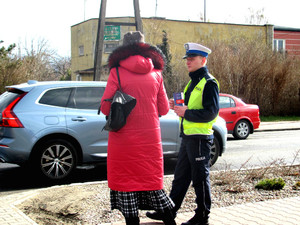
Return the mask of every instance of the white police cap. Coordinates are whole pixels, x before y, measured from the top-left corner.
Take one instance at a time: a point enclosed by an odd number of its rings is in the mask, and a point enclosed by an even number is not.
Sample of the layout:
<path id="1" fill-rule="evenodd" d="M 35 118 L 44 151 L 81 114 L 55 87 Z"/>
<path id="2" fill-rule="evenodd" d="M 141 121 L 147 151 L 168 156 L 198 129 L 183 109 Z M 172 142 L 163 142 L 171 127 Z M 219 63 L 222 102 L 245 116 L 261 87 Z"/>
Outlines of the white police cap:
<path id="1" fill-rule="evenodd" d="M 188 57 L 192 57 L 200 55 L 201 56 L 206 57 L 211 53 L 211 49 L 208 48 L 202 45 L 195 43 L 185 43 L 184 46 L 186 50 L 186 55 L 182 58 L 184 59 Z"/>

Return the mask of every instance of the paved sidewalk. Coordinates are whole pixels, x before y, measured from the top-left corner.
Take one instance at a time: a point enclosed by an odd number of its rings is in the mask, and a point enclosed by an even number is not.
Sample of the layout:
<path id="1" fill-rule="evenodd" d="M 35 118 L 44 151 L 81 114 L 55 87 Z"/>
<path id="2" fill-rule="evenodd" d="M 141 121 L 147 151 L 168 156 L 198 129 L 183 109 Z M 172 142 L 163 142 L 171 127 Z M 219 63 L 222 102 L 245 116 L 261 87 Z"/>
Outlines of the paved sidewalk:
<path id="1" fill-rule="evenodd" d="M 292 198 L 288 198 L 243 204 L 226 207 L 216 208 L 212 208 L 210 218 L 210 224 L 213 225 L 287 225 L 299 225 L 300 217 L 300 197 L 294 197 Z M 13 194 L 4 197 L 0 197 L 0 225 L 36 225 L 36 223 L 14 206 L 35 195 L 36 191 L 26 191 L 21 193 Z M 180 224 L 190 219 L 195 213 L 192 212 L 188 213 L 182 213 L 177 215 L 175 223 Z M 163 224 L 162 222 L 156 221 L 146 218 L 141 220 L 141 224 L 148 225 Z M 126 221 L 122 221 L 118 222 L 104 224 L 107 225 L 124 225 Z"/>
<path id="2" fill-rule="evenodd" d="M 266 201 L 253 203 L 249 203 L 227 207 L 219 208 L 214 208 L 211 210 L 210 221 L 210 225 L 278 225 L 300 225 L 300 197 L 293 197 L 295 198 L 290 198 L 275 200 Z M 188 220 L 193 217 L 194 213 L 184 213 L 178 215 L 176 219 L 176 223 L 180 224 Z M 159 222 L 148 219 L 142 219 L 140 223 L 144 225 L 159 224 Z M 120 223 L 113 223 L 113 225 L 120 225 L 125 223 L 118 222 Z"/>
<path id="3" fill-rule="evenodd" d="M 300 195 L 299 197 L 289 198 L 244 204 L 227 207 L 217 208 L 212 208 L 211 212 L 210 221 L 210 225 L 272 225 L 300 225 Z M 6 196 L 0 197 L 0 225 L 36 225 L 36 223 L 14 206 L 33 196 L 38 192 L 33 190 L 34 191 L 24 191 L 20 193 L 11 194 Z M 257 131 L 289 130 L 293 129 L 300 130 L 300 121 L 290 122 L 262 122 L 260 127 Z M 177 224 L 181 224 L 189 219 L 193 216 L 193 212 L 189 213 L 179 214 L 176 219 Z M 156 224 L 163 224 L 160 222 L 147 219 L 142 219 L 140 223 L 145 225 Z M 111 224 L 115 225 L 125 224 L 123 221 Z"/>
<path id="4" fill-rule="evenodd" d="M 274 131 L 292 130 L 300 130 L 300 121 L 281 121 L 277 122 L 261 122 L 260 127 L 253 132 Z"/>
<path id="5" fill-rule="evenodd" d="M 21 193 L 12 194 L 2 197 L 0 197 L 0 224 L 3 225 L 34 225 L 38 223 L 36 223 L 28 217 L 21 211 L 17 208 L 14 206 L 16 205 L 30 197 L 34 195 L 35 195 L 36 191 L 25 191 Z"/>

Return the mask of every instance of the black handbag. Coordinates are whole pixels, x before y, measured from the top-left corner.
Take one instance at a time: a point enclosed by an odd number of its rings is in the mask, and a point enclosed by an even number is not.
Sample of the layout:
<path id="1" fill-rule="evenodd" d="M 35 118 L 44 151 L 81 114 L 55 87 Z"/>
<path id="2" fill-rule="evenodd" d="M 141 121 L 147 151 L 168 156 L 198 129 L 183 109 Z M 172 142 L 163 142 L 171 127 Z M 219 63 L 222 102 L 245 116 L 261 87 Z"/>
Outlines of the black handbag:
<path id="1" fill-rule="evenodd" d="M 106 123 L 102 130 L 113 131 L 115 132 L 121 129 L 126 123 L 127 118 L 135 106 L 136 104 L 136 99 L 133 97 L 127 94 L 122 91 L 120 79 L 119 74 L 118 67 L 116 67 L 117 74 L 119 85 L 119 89 L 115 94 L 113 98 L 114 99 L 106 99 L 103 101 L 111 101 L 111 107 L 109 115 L 108 115 Z"/>

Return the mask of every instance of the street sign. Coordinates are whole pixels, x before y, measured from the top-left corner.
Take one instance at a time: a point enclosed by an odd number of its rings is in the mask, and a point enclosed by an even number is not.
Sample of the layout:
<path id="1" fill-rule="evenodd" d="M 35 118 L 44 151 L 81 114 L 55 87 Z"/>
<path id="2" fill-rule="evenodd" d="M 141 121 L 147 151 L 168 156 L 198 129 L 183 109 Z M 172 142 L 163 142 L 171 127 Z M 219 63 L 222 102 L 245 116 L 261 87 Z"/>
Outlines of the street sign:
<path id="1" fill-rule="evenodd" d="M 120 30 L 120 26 L 105 26 L 104 29 L 104 40 L 110 41 L 119 40 L 121 39 Z"/>

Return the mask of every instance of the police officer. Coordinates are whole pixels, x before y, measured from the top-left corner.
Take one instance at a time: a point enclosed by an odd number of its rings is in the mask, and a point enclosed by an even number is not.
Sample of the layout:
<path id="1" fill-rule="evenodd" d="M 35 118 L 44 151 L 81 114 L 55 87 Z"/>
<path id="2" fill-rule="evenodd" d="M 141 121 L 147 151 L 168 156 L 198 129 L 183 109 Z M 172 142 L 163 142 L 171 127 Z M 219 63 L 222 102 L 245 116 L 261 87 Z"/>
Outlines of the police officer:
<path id="1" fill-rule="evenodd" d="M 185 43 L 186 54 L 182 59 L 186 59 L 186 63 L 190 78 L 191 78 L 184 90 L 184 106 L 180 106 L 174 105 L 174 100 L 170 99 L 170 106 L 180 118 L 180 127 L 182 140 L 174 175 L 170 196 L 175 204 L 173 214 L 174 218 L 182 203 L 191 182 L 195 190 L 197 207 L 195 210 L 195 215 L 189 220 L 181 225 L 197 225 L 208 224 L 208 220 L 211 207 L 211 195 L 209 174 L 210 166 L 210 152 L 213 141 L 213 132 L 212 127 L 217 118 L 219 110 L 219 87 L 218 82 L 208 71 L 206 67 L 207 60 L 207 56 L 211 53 L 210 49 L 202 45 L 195 43 Z M 153 213 L 147 212 L 147 216 L 153 219 L 162 220 L 160 213 L 156 212 Z"/>

